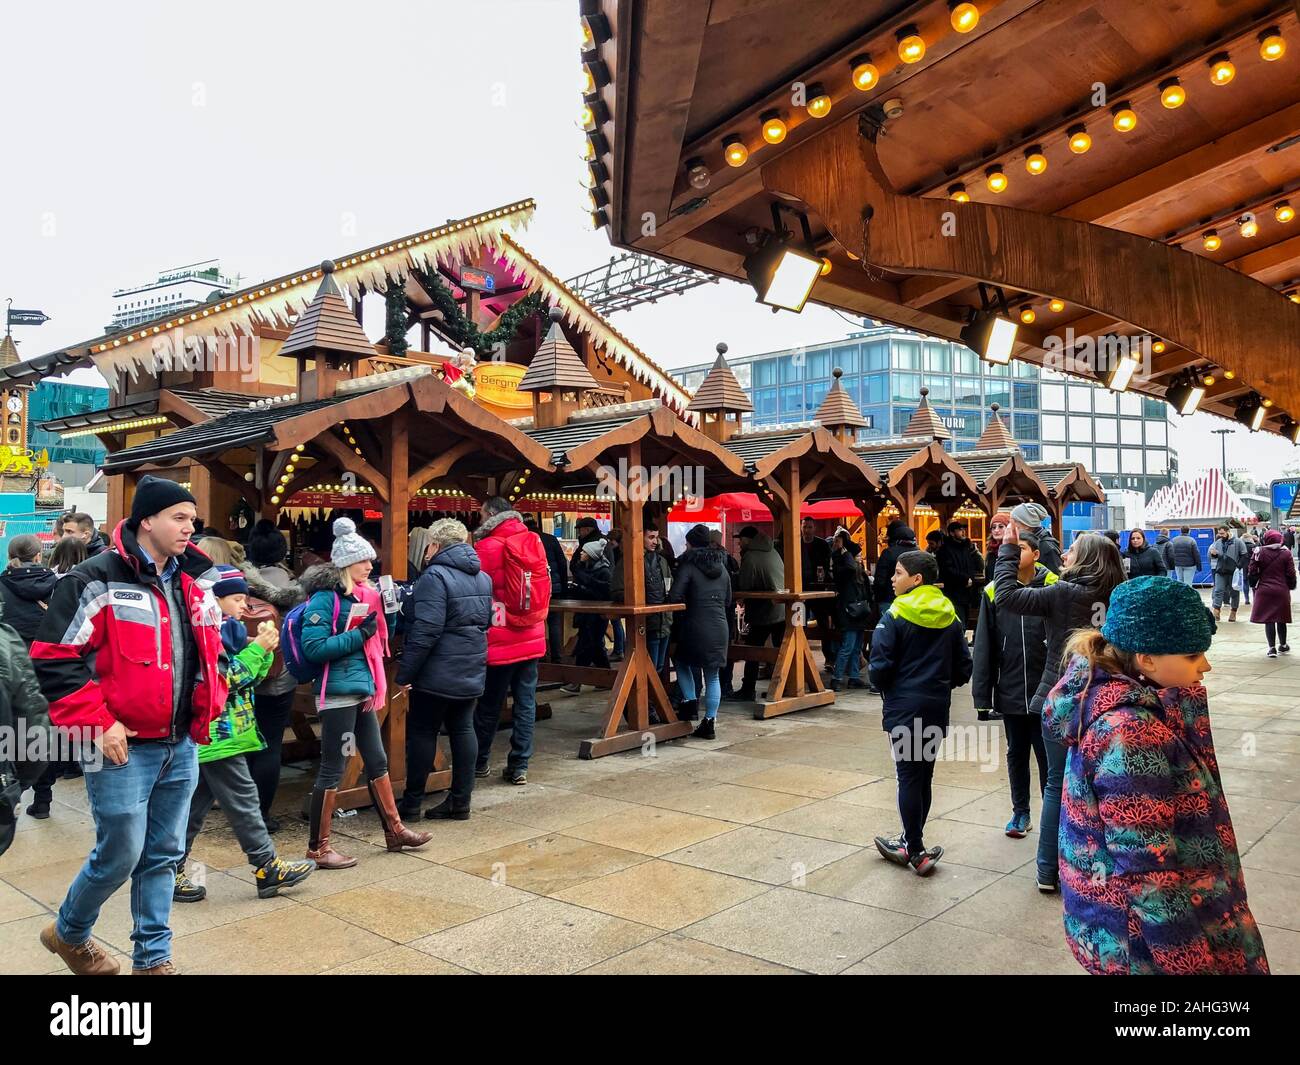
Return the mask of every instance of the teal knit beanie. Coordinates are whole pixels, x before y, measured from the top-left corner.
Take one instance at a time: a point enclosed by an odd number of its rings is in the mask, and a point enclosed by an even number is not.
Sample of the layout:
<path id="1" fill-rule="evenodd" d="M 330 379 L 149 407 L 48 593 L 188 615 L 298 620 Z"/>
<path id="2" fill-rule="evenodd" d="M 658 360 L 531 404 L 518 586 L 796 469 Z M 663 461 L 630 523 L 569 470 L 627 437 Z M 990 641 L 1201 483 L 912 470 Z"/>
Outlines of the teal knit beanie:
<path id="1" fill-rule="evenodd" d="M 1101 634 L 1114 647 L 1133 654 L 1198 654 L 1209 649 L 1215 629 L 1211 614 L 1194 588 L 1164 576 L 1142 576 L 1121 583 L 1112 592 Z"/>

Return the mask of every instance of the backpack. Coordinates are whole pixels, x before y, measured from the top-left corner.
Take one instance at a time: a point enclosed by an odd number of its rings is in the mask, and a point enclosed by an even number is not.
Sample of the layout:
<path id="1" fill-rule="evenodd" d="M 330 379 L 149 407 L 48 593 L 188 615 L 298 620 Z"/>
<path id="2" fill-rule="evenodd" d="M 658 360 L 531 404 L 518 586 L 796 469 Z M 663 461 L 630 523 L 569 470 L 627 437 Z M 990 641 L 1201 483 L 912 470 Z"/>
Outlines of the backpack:
<path id="1" fill-rule="evenodd" d="M 257 636 L 259 625 L 265 621 L 270 621 L 279 631 L 282 627 L 282 621 L 279 610 L 272 604 L 250 594 L 246 598 L 246 610 L 243 618 L 250 642 Z M 286 669 L 282 650 L 278 649 L 273 653 L 273 658 L 265 679 L 280 677 Z"/>
<path id="2" fill-rule="evenodd" d="M 504 537 L 502 545 L 503 574 L 501 600 L 509 627 L 524 628 L 543 622 L 547 617 L 551 596 L 551 579 L 549 563 L 540 537 L 530 530 Z"/>
<path id="3" fill-rule="evenodd" d="M 281 629 L 281 649 L 284 667 L 301 683 L 313 682 L 318 678 L 322 678 L 322 695 L 324 690 L 324 679 L 325 665 L 311 662 L 304 655 L 302 649 L 302 625 L 309 599 L 292 607 L 284 617 Z M 338 621 L 340 598 L 335 594 L 331 628 L 333 633 Z"/>

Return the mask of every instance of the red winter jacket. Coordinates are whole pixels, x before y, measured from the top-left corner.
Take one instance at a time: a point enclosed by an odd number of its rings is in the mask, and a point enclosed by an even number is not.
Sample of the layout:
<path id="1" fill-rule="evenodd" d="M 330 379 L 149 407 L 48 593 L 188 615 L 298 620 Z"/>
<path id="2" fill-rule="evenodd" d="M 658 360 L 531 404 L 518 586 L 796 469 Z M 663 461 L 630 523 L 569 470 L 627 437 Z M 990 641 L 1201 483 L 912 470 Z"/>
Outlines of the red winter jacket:
<path id="1" fill-rule="evenodd" d="M 83 726 L 107 729 L 119 720 L 143 740 L 169 737 L 173 726 L 173 657 L 168 602 L 152 568 L 145 563 L 132 532 L 121 521 L 113 533 L 113 547 L 79 565 L 57 583 L 31 651 L 36 675 L 49 704 L 52 723 L 67 728 Z M 189 734 L 200 746 L 209 743 L 209 723 L 221 713 L 227 697 L 227 684 L 219 667 L 221 611 L 211 590 L 219 574 L 209 558 L 191 544 L 180 559 L 181 585 L 188 607 L 198 655 Z"/>
<path id="2" fill-rule="evenodd" d="M 493 586 L 494 618 L 499 612 L 494 604 L 501 601 L 504 585 L 504 539 L 528 531 L 517 511 L 505 511 L 486 520 L 474 533 L 482 571 L 491 577 Z M 508 625 L 491 625 L 488 630 L 487 666 L 506 665 L 543 657 L 546 651 L 545 621 L 518 629 Z"/>

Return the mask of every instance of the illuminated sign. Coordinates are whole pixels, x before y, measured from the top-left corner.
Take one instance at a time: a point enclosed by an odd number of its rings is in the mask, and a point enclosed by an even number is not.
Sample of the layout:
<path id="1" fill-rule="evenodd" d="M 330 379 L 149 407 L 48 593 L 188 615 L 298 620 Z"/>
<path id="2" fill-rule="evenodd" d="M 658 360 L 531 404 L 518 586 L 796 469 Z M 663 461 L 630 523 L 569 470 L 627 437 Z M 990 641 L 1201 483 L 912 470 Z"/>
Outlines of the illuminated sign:
<path id="1" fill-rule="evenodd" d="M 461 289 L 491 293 L 495 293 L 495 276 L 479 268 L 463 267 L 460 274 L 460 285 Z"/>
<path id="2" fill-rule="evenodd" d="M 491 405 L 508 408 L 531 409 L 532 402 L 530 394 L 518 392 L 518 386 L 526 372 L 526 366 L 512 363 L 483 362 L 476 365 L 474 374 L 475 398 Z"/>

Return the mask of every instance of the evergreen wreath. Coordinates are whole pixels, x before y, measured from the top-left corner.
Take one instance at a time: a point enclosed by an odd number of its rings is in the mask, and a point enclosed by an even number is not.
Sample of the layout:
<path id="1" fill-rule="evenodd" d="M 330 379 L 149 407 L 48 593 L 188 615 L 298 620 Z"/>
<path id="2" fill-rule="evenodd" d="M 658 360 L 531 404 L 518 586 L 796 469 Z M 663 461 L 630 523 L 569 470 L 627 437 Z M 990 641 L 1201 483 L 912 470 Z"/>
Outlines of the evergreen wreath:
<path id="1" fill-rule="evenodd" d="M 436 273 L 415 268 L 414 273 L 433 300 L 435 307 L 443 314 L 442 331 L 461 347 L 471 347 L 480 360 L 490 359 L 498 344 L 504 346 L 509 344 L 529 317 L 540 312 L 544 304 L 542 293 L 536 292 L 517 301 L 500 316 L 496 328 L 484 333 L 466 316 L 456 301 L 451 290 Z"/>

